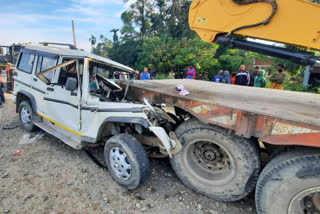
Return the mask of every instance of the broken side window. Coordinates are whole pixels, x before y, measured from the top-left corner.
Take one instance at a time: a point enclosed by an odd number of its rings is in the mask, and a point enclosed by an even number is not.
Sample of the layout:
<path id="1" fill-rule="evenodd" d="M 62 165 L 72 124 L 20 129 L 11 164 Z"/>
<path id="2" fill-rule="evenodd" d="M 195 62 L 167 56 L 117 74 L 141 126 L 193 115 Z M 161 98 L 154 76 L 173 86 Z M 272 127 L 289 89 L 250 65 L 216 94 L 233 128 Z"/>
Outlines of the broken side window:
<path id="1" fill-rule="evenodd" d="M 65 86 L 68 78 L 71 77 L 77 79 L 79 82 L 78 78 L 77 69 L 76 67 L 77 63 L 75 62 L 73 63 L 68 65 L 61 68 L 60 71 L 58 79 L 58 85 Z M 83 73 L 83 71 L 84 61 L 81 59 L 79 59 L 78 62 L 80 74 L 80 81 Z M 63 60 L 63 64 L 64 63 L 74 59 L 67 58 L 64 58 Z"/>
<path id="2" fill-rule="evenodd" d="M 36 73 L 37 74 L 44 71 L 57 65 L 58 57 L 49 57 L 39 56 L 38 59 Z M 52 82 L 54 78 L 55 69 L 51 71 L 44 74 L 42 75 L 50 82 Z"/>

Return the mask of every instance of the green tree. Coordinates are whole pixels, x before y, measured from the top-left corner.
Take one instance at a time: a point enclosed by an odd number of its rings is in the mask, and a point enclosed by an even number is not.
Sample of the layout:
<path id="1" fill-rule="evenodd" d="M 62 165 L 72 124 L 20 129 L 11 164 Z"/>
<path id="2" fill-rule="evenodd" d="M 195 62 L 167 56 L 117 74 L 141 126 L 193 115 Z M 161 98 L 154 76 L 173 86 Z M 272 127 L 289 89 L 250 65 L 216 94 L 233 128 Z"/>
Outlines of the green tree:
<path id="1" fill-rule="evenodd" d="M 111 49 L 113 45 L 111 41 L 106 38 L 102 35 L 99 36 L 99 41 L 96 46 L 96 47 L 93 48 L 93 53 L 99 55 L 107 57 L 108 55 L 109 50 Z"/>
<path id="2" fill-rule="evenodd" d="M 139 26 L 139 33 L 142 37 L 146 36 L 150 28 L 150 24 L 148 18 L 147 19 L 148 13 L 153 10 L 152 9 L 151 5 L 151 0 L 135 0 L 137 1 L 130 5 L 129 11 L 126 11 L 131 14 L 131 20 L 138 28 Z M 124 0 L 125 3 L 129 2 L 127 1 L 129 0 Z"/>
<path id="3" fill-rule="evenodd" d="M 117 33 L 119 30 L 120 29 L 111 29 L 113 30 L 109 31 L 113 33 L 113 41 L 114 43 L 118 43 L 119 41 Z"/>
<path id="4" fill-rule="evenodd" d="M 94 45 L 96 44 L 97 40 L 95 36 L 91 35 L 89 39 L 90 45 L 91 43 L 91 52 L 93 52 Z"/>

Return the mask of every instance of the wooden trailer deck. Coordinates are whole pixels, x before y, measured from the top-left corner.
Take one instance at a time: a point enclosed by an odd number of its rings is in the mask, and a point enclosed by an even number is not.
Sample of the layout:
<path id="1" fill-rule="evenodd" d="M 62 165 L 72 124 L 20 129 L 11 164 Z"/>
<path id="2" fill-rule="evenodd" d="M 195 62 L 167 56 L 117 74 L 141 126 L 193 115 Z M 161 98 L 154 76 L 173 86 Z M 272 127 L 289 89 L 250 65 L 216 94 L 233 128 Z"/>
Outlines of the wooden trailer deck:
<path id="1" fill-rule="evenodd" d="M 247 137 L 255 136 L 274 144 L 290 144 L 316 146 L 320 148 L 320 95 L 316 94 L 286 91 L 267 89 L 230 85 L 201 81 L 183 79 L 185 80 L 165 80 L 143 81 L 135 81 L 131 83 L 128 93 L 128 98 L 140 101 L 144 98 L 148 99 L 154 104 L 164 103 L 182 108 L 201 120 L 206 123 L 210 123 L 235 130 L 237 134 Z M 191 94 L 187 96 L 181 96 L 174 90 L 177 85 L 183 85 Z"/>

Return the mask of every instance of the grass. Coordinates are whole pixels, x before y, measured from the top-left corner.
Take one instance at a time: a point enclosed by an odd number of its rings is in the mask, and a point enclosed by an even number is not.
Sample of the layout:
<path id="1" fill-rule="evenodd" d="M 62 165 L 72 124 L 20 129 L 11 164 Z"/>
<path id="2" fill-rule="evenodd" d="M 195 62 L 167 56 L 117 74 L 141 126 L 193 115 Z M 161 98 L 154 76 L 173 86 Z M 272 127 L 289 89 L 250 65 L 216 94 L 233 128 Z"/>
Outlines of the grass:
<path id="1" fill-rule="evenodd" d="M 161 73 L 157 73 L 155 80 L 156 79 L 171 79 L 169 76 L 169 75 Z"/>

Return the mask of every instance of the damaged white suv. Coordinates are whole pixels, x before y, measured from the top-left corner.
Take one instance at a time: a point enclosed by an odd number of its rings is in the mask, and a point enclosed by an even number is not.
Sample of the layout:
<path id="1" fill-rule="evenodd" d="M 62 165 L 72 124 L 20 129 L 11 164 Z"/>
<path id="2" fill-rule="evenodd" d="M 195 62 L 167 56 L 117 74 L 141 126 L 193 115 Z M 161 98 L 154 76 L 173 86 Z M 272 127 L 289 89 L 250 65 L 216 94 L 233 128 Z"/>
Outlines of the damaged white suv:
<path id="1" fill-rule="evenodd" d="M 120 76 L 134 71 L 130 68 L 105 58 L 84 52 L 69 45 L 69 49 L 57 47 L 64 44 L 44 43 L 40 45 L 29 45 L 22 48 L 14 73 L 14 91 L 12 97 L 16 104 L 16 110 L 19 114 L 22 126 L 29 131 L 34 130 L 35 126 L 58 138 L 68 145 L 76 149 L 81 149 L 89 145 L 99 145 L 104 144 L 104 158 L 114 180 L 128 189 L 134 189 L 138 187 L 150 171 L 149 167 L 148 152 L 155 148 L 162 154 L 171 156 L 181 149 L 180 143 L 167 126 L 176 122 L 160 108 L 153 106 L 146 100 L 139 103 L 126 100 L 126 88 L 121 88 L 116 82 Z"/>

